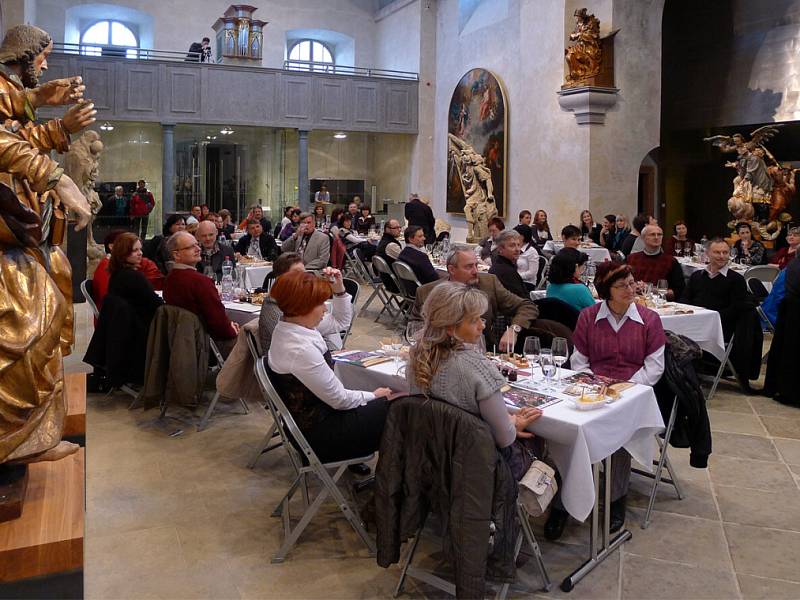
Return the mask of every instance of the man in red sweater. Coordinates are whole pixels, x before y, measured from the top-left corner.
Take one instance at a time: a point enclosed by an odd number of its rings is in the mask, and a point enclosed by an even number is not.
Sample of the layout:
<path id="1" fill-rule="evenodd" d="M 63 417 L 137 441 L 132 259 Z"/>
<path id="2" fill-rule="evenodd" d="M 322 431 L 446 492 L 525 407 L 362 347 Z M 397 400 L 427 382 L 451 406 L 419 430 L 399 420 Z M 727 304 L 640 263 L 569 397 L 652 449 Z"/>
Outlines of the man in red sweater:
<path id="1" fill-rule="evenodd" d="M 633 269 L 633 274 L 637 282 L 647 282 L 657 285 L 660 280 L 666 280 L 668 284 L 668 290 L 667 299 L 671 301 L 680 297 L 685 286 L 685 281 L 681 266 L 674 257 L 663 252 L 662 246 L 663 236 L 663 230 L 657 225 L 646 225 L 641 232 L 641 237 L 644 244 L 644 250 L 640 252 L 634 252 L 628 255 L 627 262 Z"/>
<path id="2" fill-rule="evenodd" d="M 187 232 L 177 232 L 168 239 L 166 248 L 175 263 L 165 280 L 163 297 L 166 304 L 180 307 L 196 314 L 201 320 L 210 336 L 216 341 L 221 342 L 220 351 L 226 356 L 232 348 L 239 329 L 238 324 L 229 320 L 212 279 L 196 271 L 196 266 L 201 258 L 201 248 L 195 237 Z"/>

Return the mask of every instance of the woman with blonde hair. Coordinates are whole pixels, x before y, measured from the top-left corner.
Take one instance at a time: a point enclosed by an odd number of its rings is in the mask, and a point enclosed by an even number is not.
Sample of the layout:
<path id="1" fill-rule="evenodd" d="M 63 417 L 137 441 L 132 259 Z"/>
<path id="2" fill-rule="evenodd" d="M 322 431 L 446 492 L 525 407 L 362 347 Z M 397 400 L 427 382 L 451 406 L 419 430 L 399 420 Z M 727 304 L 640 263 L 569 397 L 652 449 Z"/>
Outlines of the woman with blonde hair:
<path id="1" fill-rule="evenodd" d="M 423 394 L 449 403 L 480 417 L 489 424 L 495 442 L 511 468 L 516 480 L 521 479 L 532 462 L 530 452 L 523 448 L 520 441 L 534 436 L 525 429 L 542 415 L 539 409 L 523 409 L 514 415 L 509 414 L 501 390 L 507 383 L 496 367 L 477 346 L 486 325 L 481 317 L 487 310 L 488 300 L 485 294 L 479 290 L 457 282 L 444 282 L 435 286 L 422 307 L 424 323 L 411 350 L 406 375 L 412 393 Z"/>

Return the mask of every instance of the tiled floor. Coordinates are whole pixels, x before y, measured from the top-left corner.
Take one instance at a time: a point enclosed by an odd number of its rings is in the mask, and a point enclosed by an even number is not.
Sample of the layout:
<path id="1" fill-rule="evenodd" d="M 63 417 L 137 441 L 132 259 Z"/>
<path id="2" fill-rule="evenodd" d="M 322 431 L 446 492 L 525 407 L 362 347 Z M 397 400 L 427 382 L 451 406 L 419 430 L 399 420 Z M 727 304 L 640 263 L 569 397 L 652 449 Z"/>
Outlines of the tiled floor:
<path id="1" fill-rule="evenodd" d="M 398 567 L 383 570 L 370 559 L 345 520 L 329 504 L 283 565 L 269 563 L 281 537 L 281 522 L 269 514 L 285 490 L 291 473 L 288 459 L 277 450 L 263 457 L 253 471 L 244 466 L 269 426 L 269 418 L 255 405 L 247 416 L 236 414 L 236 406 L 212 420 L 210 428 L 198 434 L 189 426 L 179 437 L 168 437 L 175 425 L 156 425 L 154 412 L 127 411 L 128 398 L 89 396 L 87 422 L 87 522 L 85 568 L 86 598 L 389 598 L 397 581 Z M 689 468 L 687 451 L 670 450 L 687 497 L 680 502 L 666 485 L 659 494 L 651 528 L 639 529 L 649 482 L 633 475 L 628 520 L 634 538 L 575 588 L 571 598 L 800 598 L 800 410 L 784 407 L 764 397 L 747 397 L 724 383 L 710 405 L 715 450 L 707 471 Z M 548 543 L 538 536 L 552 580 L 558 582 L 582 561 L 588 537 L 588 527 L 572 521 L 560 543 Z M 348 347 L 372 348 L 385 329 L 367 316 L 357 319 Z M 66 363 L 70 370 L 82 370 L 81 359 L 91 327 L 83 305 L 78 305 L 78 350 Z M 512 597 L 535 595 L 538 582 L 531 561 L 520 572 L 521 585 L 512 587 Z M 406 585 L 407 597 L 442 596 L 410 580 Z M 566 596 L 556 587 L 547 597 Z"/>

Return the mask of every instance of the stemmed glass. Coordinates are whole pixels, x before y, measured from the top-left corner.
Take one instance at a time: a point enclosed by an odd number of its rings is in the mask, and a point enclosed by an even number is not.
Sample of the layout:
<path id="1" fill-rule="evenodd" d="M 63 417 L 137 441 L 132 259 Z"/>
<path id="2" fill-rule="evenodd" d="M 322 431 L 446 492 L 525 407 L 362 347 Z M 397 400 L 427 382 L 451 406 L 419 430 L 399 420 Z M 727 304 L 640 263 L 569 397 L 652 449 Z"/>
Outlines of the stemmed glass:
<path id="1" fill-rule="evenodd" d="M 552 350 L 548 348 L 541 349 L 539 358 L 541 367 L 545 381 L 545 385 L 542 390 L 549 391 L 553 391 L 552 384 L 552 378 L 556 371 L 556 364 L 555 366 Z"/>
<path id="2" fill-rule="evenodd" d="M 557 371 L 557 383 L 560 383 L 561 368 L 568 358 L 568 350 L 567 339 L 560 337 L 556 337 L 552 339 L 551 350 L 554 362 L 558 368 Z"/>
<path id="3" fill-rule="evenodd" d="M 735 247 L 731 247 L 729 253 L 730 257 L 730 261 L 734 263 L 736 262 L 737 253 L 737 249 Z"/>
<path id="4" fill-rule="evenodd" d="M 414 347 L 420 339 L 424 326 L 424 322 L 420 321 L 409 321 L 406 326 L 405 333 L 405 338 L 410 347 Z"/>
<path id="5" fill-rule="evenodd" d="M 523 353 L 530 369 L 529 382 L 533 383 L 533 371 L 534 367 L 539 361 L 541 350 L 540 338 L 534 336 L 525 337 L 523 348 Z"/>
<path id="6" fill-rule="evenodd" d="M 392 334 L 381 339 L 381 344 L 383 349 L 389 348 L 394 361 L 395 374 L 399 373 L 400 368 L 399 361 L 399 355 L 403 345 L 403 341 L 401 335 L 394 331 Z"/>
<path id="7" fill-rule="evenodd" d="M 663 306 L 666 301 L 669 287 L 666 279 L 660 279 L 657 284 L 657 293 L 659 297 L 659 306 Z"/>

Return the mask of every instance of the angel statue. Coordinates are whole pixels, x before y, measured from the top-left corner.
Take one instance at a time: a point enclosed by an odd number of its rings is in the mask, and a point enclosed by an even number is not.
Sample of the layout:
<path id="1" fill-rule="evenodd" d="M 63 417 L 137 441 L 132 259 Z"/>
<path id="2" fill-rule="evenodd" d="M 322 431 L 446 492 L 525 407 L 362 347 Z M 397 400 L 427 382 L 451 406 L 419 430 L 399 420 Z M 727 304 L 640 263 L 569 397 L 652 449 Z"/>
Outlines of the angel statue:
<path id="1" fill-rule="evenodd" d="M 575 11 L 576 25 L 575 30 L 570 34 L 569 39 L 574 45 L 565 49 L 565 58 L 569 72 L 566 78 L 565 87 L 577 86 L 600 72 L 602 53 L 600 38 L 600 21 L 592 14 L 588 14 L 586 7 Z"/>
<path id="2" fill-rule="evenodd" d="M 776 160 L 763 144 L 768 141 L 778 132 L 778 125 L 767 125 L 759 128 L 752 132 L 750 141 L 746 141 L 742 134 L 736 133 L 731 136 L 720 135 L 704 138 L 725 153 L 737 152 L 737 160 L 727 162 L 724 166 L 736 168 L 737 174 L 733 181 L 733 192 L 728 201 L 728 207 L 735 220 L 767 222 L 773 197 L 773 178 L 769 172 L 765 157 L 773 164 L 777 164 Z"/>
<path id="3" fill-rule="evenodd" d="M 75 141 L 71 145 L 69 151 L 64 155 L 65 172 L 78 186 L 81 192 L 88 201 L 93 217 L 87 228 L 87 277 L 92 277 L 97 264 L 105 257 L 105 248 L 94 239 L 92 225 L 94 218 L 102 208 L 102 203 L 94 188 L 96 180 L 99 174 L 99 156 L 104 147 L 98 132 L 91 130 L 87 130 Z"/>
<path id="4" fill-rule="evenodd" d="M 86 199 L 72 180 L 49 155 L 51 151 L 67 152 L 71 136 L 94 122 L 96 113 L 91 102 L 83 99 L 84 87 L 79 77 L 52 81 L 38 86 L 38 78 L 47 67 L 47 59 L 53 47 L 51 37 L 37 26 L 21 25 L 9 28 L 0 48 L 0 241 L 0 325 L 0 466 L 47 460 L 56 460 L 77 450 L 78 446 L 61 440 L 65 411 L 62 355 L 70 353 L 73 337 L 72 282 L 69 262 L 59 247 L 65 233 L 67 208 L 77 221 L 77 228 L 85 227 L 92 215 Z M 36 124 L 35 110 L 38 106 L 72 104 L 62 118 Z"/>
<path id="5" fill-rule="evenodd" d="M 466 242 L 471 243 L 477 243 L 488 235 L 488 222 L 498 214 L 493 193 L 493 186 L 491 178 L 491 171 L 480 154 L 475 151 L 471 145 L 454 135 L 449 133 L 449 146 L 448 153 L 450 170 L 455 169 L 458 174 L 465 200 L 464 212 L 467 223 L 467 231 Z"/>

